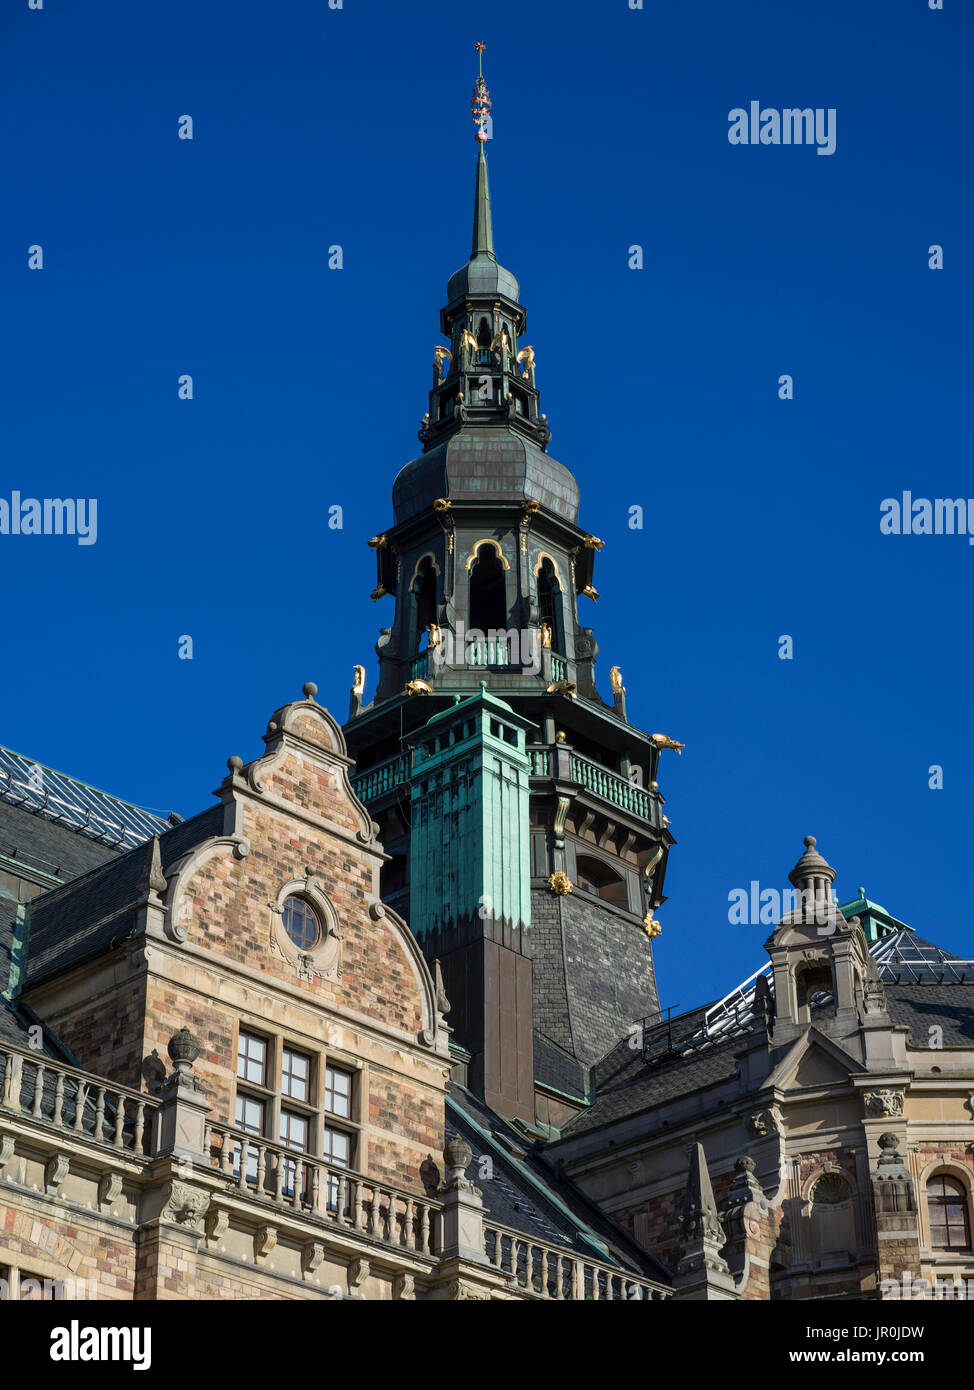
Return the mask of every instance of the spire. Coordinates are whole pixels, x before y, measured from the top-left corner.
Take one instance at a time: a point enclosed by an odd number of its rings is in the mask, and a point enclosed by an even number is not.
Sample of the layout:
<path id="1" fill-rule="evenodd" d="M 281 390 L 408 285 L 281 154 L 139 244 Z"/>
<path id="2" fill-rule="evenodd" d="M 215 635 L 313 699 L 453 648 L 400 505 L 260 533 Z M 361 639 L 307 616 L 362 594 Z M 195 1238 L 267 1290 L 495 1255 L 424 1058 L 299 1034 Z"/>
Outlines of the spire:
<path id="1" fill-rule="evenodd" d="M 484 146 L 481 145 L 478 158 L 476 179 L 471 256 L 486 255 L 494 258 L 493 236 L 488 175 Z"/>
<path id="2" fill-rule="evenodd" d="M 452 319 L 448 311 L 461 300 L 489 298 L 492 302 L 502 297 L 517 307 L 519 294 L 518 278 L 497 262 L 494 247 L 488 173 L 485 150 L 492 103 L 481 71 L 475 80 L 470 106 L 479 147 L 476 178 L 471 253 L 467 264 L 451 276 L 447 286 L 448 307 L 441 312 L 441 326 L 444 332 L 451 331 Z M 518 305 L 519 333 L 524 331 L 526 317 Z M 478 42 L 475 46 L 481 61 L 485 45 Z"/>
<path id="3" fill-rule="evenodd" d="M 702 1144 L 694 1141 L 689 1148 L 689 1167 L 681 1228 L 681 1259 L 678 1271 L 681 1275 L 708 1270 L 725 1274 L 728 1267 L 718 1252 L 725 1243 L 725 1235 L 719 1218 L 706 1159 Z"/>
<path id="4" fill-rule="evenodd" d="M 470 106 L 473 121 L 477 128 L 476 136 L 479 146 L 475 195 L 471 257 L 483 254 L 494 258 L 493 238 L 488 175 L 485 152 L 485 146 L 488 138 L 487 127 L 492 103 L 482 73 L 482 57 L 486 45 L 479 41 L 474 45 L 478 55 L 479 71 L 473 90 Z"/>

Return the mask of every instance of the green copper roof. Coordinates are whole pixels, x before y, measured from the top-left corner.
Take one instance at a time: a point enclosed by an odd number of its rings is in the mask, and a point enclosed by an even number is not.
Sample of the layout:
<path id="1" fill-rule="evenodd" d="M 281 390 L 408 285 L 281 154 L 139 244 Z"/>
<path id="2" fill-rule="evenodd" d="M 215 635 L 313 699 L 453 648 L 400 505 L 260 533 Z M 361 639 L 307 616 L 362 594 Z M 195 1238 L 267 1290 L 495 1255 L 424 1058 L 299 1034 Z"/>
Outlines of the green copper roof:
<path id="1" fill-rule="evenodd" d="M 867 940 L 870 944 L 889 934 L 902 931 L 913 932 L 911 927 L 892 916 L 885 907 L 868 899 L 864 887 L 859 887 L 857 898 L 845 904 L 841 904 L 839 909 L 847 920 L 854 916 L 860 917 Z"/>

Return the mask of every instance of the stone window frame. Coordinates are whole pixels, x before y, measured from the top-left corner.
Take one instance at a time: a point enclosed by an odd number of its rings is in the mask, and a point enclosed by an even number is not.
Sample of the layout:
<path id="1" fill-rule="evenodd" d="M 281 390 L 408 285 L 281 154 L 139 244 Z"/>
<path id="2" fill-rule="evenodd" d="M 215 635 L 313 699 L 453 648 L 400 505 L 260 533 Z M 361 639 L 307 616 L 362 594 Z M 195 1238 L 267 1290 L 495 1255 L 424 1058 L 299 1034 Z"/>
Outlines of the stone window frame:
<path id="1" fill-rule="evenodd" d="M 961 1161 L 948 1156 L 934 1159 L 927 1163 L 917 1179 L 918 1210 L 920 1233 L 920 1249 L 934 1262 L 952 1264 L 963 1270 L 962 1277 L 969 1278 L 974 1270 L 974 1172 Z M 960 1181 L 965 1191 L 967 1202 L 968 1227 L 971 1234 L 972 1247 L 967 1249 L 950 1249 L 933 1246 L 927 1194 L 928 1181 L 937 1176 L 951 1177 Z"/>
<path id="2" fill-rule="evenodd" d="M 330 899 L 317 883 L 313 871 L 309 868 L 304 879 L 290 879 L 279 887 L 275 900 L 268 904 L 271 916 L 271 941 L 273 946 L 301 978 L 312 981 L 315 976 L 335 980 L 340 979 L 342 972 L 342 942 L 344 936 L 336 909 Z M 284 925 L 283 916 L 286 900 L 292 897 L 304 900 L 316 913 L 320 924 L 320 938 L 310 950 L 302 951 L 290 937 Z"/>
<path id="3" fill-rule="evenodd" d="M 366 1173 L 362 1163 L 367 1160 L 364 1117 L 368 1114 L 368 1072 L 365 1063 L 339 1049 L 323 1047 L 318 1043 L 239 1018 L 236 1023 L 233 1053 L 234 1063 L 229 1112 L 233 1128 L 237 1128 L 237 1100 L 240 1095 L 264 1102 L 264 1134 L 259 1137 L 280 1148 L 287 1148 L 280 1136 L 282 1110 L 307 1118 L 309 1137 L 308 1156 L 323 1162 L 325 1128 L 340 1130 L 349 1136 L 351 1153 L 349 1171 Z M 265 1080 L 274 1084 L 261 1086 L 239 1076 L 235 1070 L 241 1033 L 264 1041 L 266 1059 Z M 302 1102 L 284 1093 L 282 1067 L 285 1048 L 310 1058 L 309 1102 Z M 349 1117 L 338 1116 L 325 1108 L 325 1089 L 326 1073 L 329 1066 L 347 1072 L 352 1076 Z"/>

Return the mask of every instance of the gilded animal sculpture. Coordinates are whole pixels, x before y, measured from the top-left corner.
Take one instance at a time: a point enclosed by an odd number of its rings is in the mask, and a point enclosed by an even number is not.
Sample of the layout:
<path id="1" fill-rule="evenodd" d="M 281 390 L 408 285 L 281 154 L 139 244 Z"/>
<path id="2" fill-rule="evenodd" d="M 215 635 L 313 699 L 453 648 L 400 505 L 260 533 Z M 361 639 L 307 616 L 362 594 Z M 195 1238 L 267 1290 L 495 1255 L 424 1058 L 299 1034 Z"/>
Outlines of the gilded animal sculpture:
<path id="1" fill-rule="evenodd" d="M 353 684 L 351 688 L 352 693 L 361 696 L 364 692 L 365 688 L 366 674 L 364 666 L 360 665 L 355 665 L 353 669 Z"/>
<path id="2" fill-rule="evenodd" d="M 654 733 L 651 737 L 652 741 L 661 749 L 674 749 L 680 756 L 686 745 L 677 741 L 664 734 L 658 733 Z"/>
<path id="3" fill-rule="evenodd" d="M 570 699 L 575 699 L 577 692 L 577 688 L 576 683 L 565 679 L 561 679 L 550 684 L 547 688 L 547 693 L 556 693 L 564 695 Z"/>
<path id="4" fill-rule="evenodd" d="M 625 689 L 622 683 L 621 667 L 615 666 L 610 669 L 610 677 L 613 693 L 618 694 L 625 694 Z"/>
<path id="5" fill-rule="evenodd" d="M 533 346 L 529 345 L 518 352 L 516 360 L 519 364 L 523 363 L 521 375 L 526 378 L 534 368 L 535 364 L 535 353 Z"/>
<path id="6" fill-rule="evenodd" d="M 425 695 L 433 693 L 433 686 L 428 682 L 421 679 L 412 679 L 405 684 L 404 689 L 404 693 L 411 696 L 416 695 Z"/>

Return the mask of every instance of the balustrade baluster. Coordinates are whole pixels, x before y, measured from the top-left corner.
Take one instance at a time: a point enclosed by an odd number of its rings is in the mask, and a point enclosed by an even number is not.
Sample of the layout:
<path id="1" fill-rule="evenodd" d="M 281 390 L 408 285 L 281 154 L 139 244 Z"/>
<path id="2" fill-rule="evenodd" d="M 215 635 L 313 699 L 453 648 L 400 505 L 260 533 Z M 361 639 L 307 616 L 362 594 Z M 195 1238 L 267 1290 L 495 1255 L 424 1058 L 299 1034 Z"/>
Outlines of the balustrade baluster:
<path id="1" fill-rule="evenodd" d="M 116 1110 L 113 1145 L 117 1150 L 123 1148 L 124 1140 L 125 1097 L 119 1093 L 116 1097 Z M 63 1091 L 63 1077 L 59 1076 L 55 1110 L 57 1119 L 59 1120 Z"/>
<path id="2" fill-rule="evenodd" d="M 99 1142 L 103 1142 L 103 1133 L 105 1113 L 105 1087 L 99 1087 L 97 1096 L 95 1120 L 94 1138 Z"/>
<path id="3" fill-rule="evenodd" d="M 84 1109 L 88 1089 L 86 1084 L 76 1079 L 75 1110 L 75 1117 L 73 1127 L 74 1132 L 81 1132 L 83 1119 Z"/>
<path id="4" fill-rule="evenodd" d="M 352 1179 L 353 1203 L 353 1228 L 360 1232 L 364 1227 L 364 1214 L 363 1210 L 364 1204 L 362 1192 L 362 1185 L 359 1179 Z"/>
<path id="5" fill-rule="evenodd" d="M 133 1141 L 133 1151 L 142 1154 L 144 1150 L 144 1134 L 145 1104 L 141 1100 L 136 1103 L 135 1127 Z"/>
<path id="6" fill-rule="evenodd" d="M 419 1225 L 419 1236 L 417 1249 L 424 1253 L 428 1253 L 430 1246 L 430 1210 L 427 1204 L 423 1203 L 421 1206 L 421 1217 Z"/>
<path id="7" fill-rule="evenodd" d="M 41 1118 L 42 1114 L 43 1084 L 45 1069 L 44 1064 L 38 1064 L 36 1069 L 35 1076 L 32 1111 L 31 1112 L 33 1118 Z"/>
<path id="8" fill-rule="evenodd" d="M 405 1200 L 405 1209 L 403 1221 L 402 1237 L 400 1243 L 402 1246 L 409 1247 L 409 1242 L 413 1227 L 413 1203 L 412 1198 L 408 1197 Z"/>

